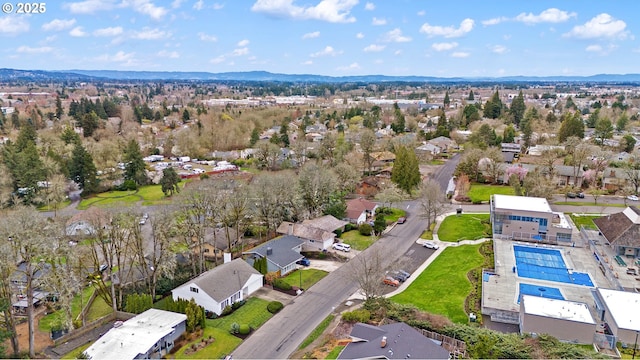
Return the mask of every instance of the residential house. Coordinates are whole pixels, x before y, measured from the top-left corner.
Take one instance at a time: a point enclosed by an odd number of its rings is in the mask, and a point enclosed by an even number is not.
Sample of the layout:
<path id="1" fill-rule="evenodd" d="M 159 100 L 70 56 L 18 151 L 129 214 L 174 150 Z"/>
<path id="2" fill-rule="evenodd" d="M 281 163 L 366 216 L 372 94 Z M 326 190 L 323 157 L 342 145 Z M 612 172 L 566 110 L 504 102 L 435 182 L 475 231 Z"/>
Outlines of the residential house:
<path id="1" fill-rule="evenodd" d="M 541 156 L 544 151 L 557 150 L 564 151 L 565 147 L 564 146 L 548 145 L 537 145 L 533 146 L 528 149 L 528 154 L 534 156 Z"/>
<path id="2" fill-rule="evenodd" d="M 619 168 L 611 168 L 607 167 L 602 173 L 602 177 L 603 187 L 607 190 L 615 191 L 620 189 L 624 187 L 628 184 L 629 180 L 629 174 L 625 169 Z"/>
<path id="3" fill-rule="evenodd" d="M 598 313 L 598 320 L 605 322 L 605 329 L 618 339 L 615 340 L 627 344 L 632 347 L 638 339 L 638 335 L 640 332 L 640 311 L 637 311 L 640 300 L 640 293 L 623 291 L 601 288 L 597 288 L 594 293 L 595 306 Z"/>
<path id="4" fill-rule="evenodd" d="M 622 256 L 626 256 L 634 258 L 640 257 L 640 209 L 635 206 L 630 206 L 621 212 L 594 219 L 593 221 L 602 235 L 606 240 L 617 255 Z"/>
<path id="5" fill-rule="evenodd" d="M 351 340 L 338 356 L 338 359 L 450 359 L 450 352 L 443 347 L 435 340 L 426 337 L 416 329 L 404 323 L 396 323 L 379 326 L 379 327 L 362 323 L 358 323 L 354 325 L 350 335 Z"/>
<path id="6" fill-rule="evenodd" d="M 565 165 L 553 165 L 553 183 L 560 186 L 571 186 L 577 188 L 581 188 L 584 180 L 584 172 L 582 168 Z M 522 159 L 518 166 L 526 168 L 528 172 L 534 172 L 537 168 L 543 174 L 547 175 L 548 169 L 540 165 L 523 163 L 524 159 Z M 508 183 L 508 174 L 505 173 L 503 182 Z"/>
<path id="7" fill-rule="evenodd" d="M 335 233 L 318 228 L 305 224 L 297 224 L 285 221 L 281 223 L 277 229 L 277 233 L 287 235 L 292 235 L 304 240 L 305 241 L 302 247 L 302 251 L 322 251 L 330 248 L 333 243 L 335 238 Z"/>
<path id="8" fill-rule="evenodd" d="M 346 201 L 347 208 L 346 209 L 346 220 L 359 225 L 367 221 L 368 218 L 375 215 L 375 211 L 378 207 L 378 204 L 367 200 L 363 198 L 357 198 Z"/>
<path id="9" fill-rule="evenodd" d="M 66 234 L 69 236 L 86 236 L 95 234 L 97 230 L 96 225 L 104 229 L 110 224 L 111 220 L 108 213 L 96 207 L 90 207 L 89 209 L 79 212 L 68 220 L 66 224 Z"/>
<path id="10" fill-rule="evenodd" d="M 549 243 L 556 244 L 560 243 L 571 244 L 572 240 L 572 227 L 563 212 L 553 212 L 545 198 L 502 195 L 491 195 L 490 204 L 490 217 L 494 238 Z"/>
<path id="11" fill-rule="evenodd" d="M 538 334 L 545 333 L 553 336 L 562 341 L 583 344 L 592 344 L 596 330 L 596 323 L 587 304 L 582 302 L 576 302 L 542 297 L 527 295 L 522 295 L 520 302 L 520 334 L 529 334 L 533 333 Z"/>
<path id="12" fill-rule="evenodd" d="M 304 220 L 303 224 L 311 226 L 317 228 L 322 229 L 329 232 L 334 232 L 337 230 L 344 230 L 344 227 L 348 222 L 338 219 L 331 215 L 327 215 L 317 218 Z"/>
<path id="13" fill-rule="evenodd" d="M 614 161 L 623 162 L 625 162 L 629 160 L 632 156 L 632 155 L 628 153 L 623 151 L 624 152 L 617 153 L 614 157 Z"/>
<path id="14" fill-rule="evenodd" d="M 194 299 L 197 304 L 201 306 L 207 311 L 220 315 L 226 306 L 230 306 L 234 303 L 245 299 L 263 286 L 263 275 L 242 259 L 239 258 L 218 266 L 204 273 L 192 280 L 172 290 L 172 296 L 174 300 L 181 299 L 189 300 Z"/>
<path id="15" fill-rule="evenodd" d="M 427 143 L 432 144 L 439 147 L 442 151 L 443 152 L 449 152 L 457 149 L 458 147 L 457 143 L 453 140 L 447 137 L 441 136 L 440 136 L 433 139 L 427 141 Z"/>
<path id="16" fill-rule="evenodd" d="M 187 316 L 183 314 L 155 309 L 150 309 L 124 322 L 116 322 L 112 328 L 85 351 L 90 359 L 117 359 L 121 360 L 161 358 L 169 353 L 174 346 L 175 342 L 186 330 L 186 322 Z"/>
<path id="17" fill-rule="evenodd" d="M 312 133 L 316 133 L 323 134 L 327 132 L 327 128 L 324 124 L 318 123 L 306 126 L 305 133 L 305 134 Z"/>
<path id="18" fill-rule="evenodd" d="M 521 152 L 521 144 L 511 143 L 501 143 L 501 150 L 502 152 L 519 153 Z"/>
<path id="19" fill-rule="evenodd" d="M 242 231 L 237 238 L 236 230 L 230 227 L 216 227 L 215 229 L 211 228 L 206 228 L 205 233 L 204 242 L 202 246 L 204 253 L 204 257 L 208 260 L 214 260 L 216 257 L 221 258 L 223 252 L 229 252 L 233 249 L 229 249 L 229 242 L 232 248 L 239 244 L 243 237 Z M 191 249 L 197 256 L 200 252 L 200 246 L 194 237 Z"/>
<path id="20" fill-rule="evenodd" d="M 296 262 L 304 257 L 300 253 L 305 240 L 292 235 L 286 235 L 281 237 L 273 239 L 243 253 L 243 255 L 248 255 L 247 262 L 253 266 L 253 261 L 259 258 L 267 258 L 267 272 L 280 272 L 281 277 L 298 268 Z"/>
<path id="21" fill-rule="evenodd" d="M 373 171 L 378 171 L 384 168 L 392 166 L 395 160 L 396 156 L 392 152 L 388 151 L 384 151 L 380 152 L 373 152 L 369 155 L 373 158 L 372 167 Z"/>
<path id="22" fill-rule="evenodd" d="M 434 156 L 439 154 L 443 151 L 442 150 L 441 148 L 433 144 L 429 143 L 426 143 L 416 148 L 415 150 L 417 154 L 427 155 Z"/>
<path id="23" fill-rule="evenodd" d="M 383 189 L 390 180 L 388 178 L 379 176 L 367 176 L 362 179 L 358 185 L 356 191 L 357 195 L 373 196 Z"/>

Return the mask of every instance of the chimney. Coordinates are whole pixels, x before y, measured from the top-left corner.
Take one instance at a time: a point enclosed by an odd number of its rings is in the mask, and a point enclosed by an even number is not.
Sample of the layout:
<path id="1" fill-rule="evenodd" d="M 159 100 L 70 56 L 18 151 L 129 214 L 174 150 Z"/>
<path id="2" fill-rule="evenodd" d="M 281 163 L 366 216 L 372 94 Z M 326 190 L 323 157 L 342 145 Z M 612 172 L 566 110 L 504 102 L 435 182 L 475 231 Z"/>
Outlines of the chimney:
<path id="1" fill-rule="evenodd" d="M 289 223 L 288 226 L 288 235 L 293 235 L 294 231 L 294 225 L 293 223 Z"/>
<path id="2" fill-rule="evenodd" d="M 385 336 L 383 336 L 381 340 L 381 345 L 380 343 L 381 348 L 382 348 L 386 347 L 387 343 L 387 337 Z"/>
<path id="3" fill-rule="evenodd" d="M 224 259 L 223 263 L 226 263 L 231 262 L 231 256 L 232 258 L 231 254 L 232 255 L 231 253 L 225 253 L 227 252 L 223 253 L 223 261 Z"/>
<path id="4" fill-rule="evenodd" d="M 272 249 L 271 247 L 267 247 L 266 254 L 268 255 L 272 255 Z"/>

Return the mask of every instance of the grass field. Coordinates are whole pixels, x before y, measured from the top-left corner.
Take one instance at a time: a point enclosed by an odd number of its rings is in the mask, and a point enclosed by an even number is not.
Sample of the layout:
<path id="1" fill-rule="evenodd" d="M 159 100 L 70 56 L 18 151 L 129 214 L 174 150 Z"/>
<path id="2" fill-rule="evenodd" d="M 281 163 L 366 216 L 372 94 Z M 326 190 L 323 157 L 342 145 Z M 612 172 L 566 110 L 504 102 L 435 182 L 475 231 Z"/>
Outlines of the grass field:
<path id="1" fill-rule="evenodd" d="M 256 329 L 269 319 L 273 315 L 267 311 L 268 302 L 269 301 L 253 297 L 247 300 L 246 304 L 242 306 L 230 315 L 215 319 L 207 319 L 207 327 L 215 327 L 229 332 L 232 323 L 244 324 L 248 324 L 251 328 Z"/>
<path id="2" fill-rule="evenodd" d="M 88 322 L 99 319 L 103 317 L 112 313 L 113 312 L 113 308 L 107 304 L 101 296 L 97 296 L 91 306 L 87 313 L 86 320 Z"/>
<path id="3" fill-rule="evenodd" d="M 482 223 L 483 219 L 485 221 L 489 220 L 490 214 L 463 214 L 459 216 L 454 215 L 446 217 L 441 224 L 437 233 L 440 241 L 457 242 L 461 240 L 472 240 L 491 236 L 491 225 L 489 224 Z"/>
<path id="4" fill-rule="evenodd" d="M 514 195 L 514 190 L 512 187 L 504 185 L 492 185 L 476 184 L 472 184 L 470 189 L 467 195 L 473 203 L 486 202 L 490 201 L 490 196 L 494 194 L 510 195 Z"/>
<path id="5" fill-rule="evenodd" d="M 443 315 L 455 322 L 466 324 L 468 320 L 464 307 L 465 300 L 473 287 L 467 277 L 467 272 L 483 263 L 483 257 L 478 250 L 481 244 L 469 245 L 447 248 L 428 266 L 426 270 L 417 277 L 405 291 L 391 298 L 392 301 L 402 304 L 409 304 L 427 312 Z"/>
<path id="6" fill-rule="evenodd" d="M 64 317 L 64 313 L 61 309 L 45 316 L 39 320 L 38 326 L 40 330 L 45 332 L 49 332 L 53 329 L 60 326 L 63 322 Z M 95 290 L 90 286 L 85 288 L 82 292 L 82 298 L 80 294 L 75 296 L 71 303 L 72 315 L 74 319 L 80 314 L 82 307 L 87 305 L 88 301 Z"/>
<path id="7" fill-rule="evenodd" d="M 425 231 L 421 234 L 420 238 L 422 239 L 429 240 L 433 240 L 433 230 L 435 227 L 436 223 L 434 222 L 433 222 L 430 227 L 429 229 L 425 229 Z"/>
<path id="8" fill-rule="evenodd" d="M 64 208 L 70 205 L 71 201 L 69 200 L 65 200 L 61 202 L 48 205 L 44 205 L 38 208 L 39 211 L 50 211 L 59 210 Z"/>
<path id="9" fill-rule="evenodd" d="M 293 272 L 281 279 L 292 286 L 302 287 L 300 288 L 304 289 L 308 289 L 317 282 L 323 278 L 328 275 L 328 272 L 322 270 L 305 268 L 307 269 L 298 270 Z"/>
<path id="10" fill-rule="evenodd" d="M 374 236 L 365 236 L 360 234 L 358 230 L 352 230 L 342 234 L 340 238 L 343 242 L 349 244 L 353 249 L 361 251 L 364 250 L 373 244 L 378 238 Z"/>
<path id="11" fill-rule="evenodd" d="M 310 345 L 313 341 L 315 341 L 326 329 L 334 318 L 334 315 L 330 315 L 324 319 L 310 334 L 304 341 L 300 344 L 299 349 L 303 349 Z"/>
<path id="12" fill-rule="evenodd" d="M 83 352 L 93 344 L 93 341 L 90 342 L 77 348 L 61 357 L 61 359 L 78 359 L 82 353 Z"/>
<path id="13" fill-rule="evenodd" d="M 387 215 L 385 215 L 385 218 L 387 225 L 391 224 L 397 221 L 399 219 L 398 218 L 406 216 L 406 211 L 396 208 L 391 208 L 391 214 Z"/>
<path id="14" fill-rule="evenodd" d="M 342 345 L 338 345 L 332 349 L 330 353 L 328 353 L 325 359 L 328 360 L 337 359 L 337 358 L 340 353 L 340 352 L 346 347 Z"/>
<path id="15" fill-rule="evenodd" d="M 242 341 L 241 339 L 229 333 L 229 331 L 218 328 L 210 327 L 204 328 L 203 336 L 195 341 L 184 346 L 174 354 L 176 359 L 221 359 L 232 352 Z M 195 353 L 187 355 L 184 354 L 187 349 L 193 344 L 200 342 L 203 338 L 207 338 L 211 336 L 215 339 L 214 342 Z"/>
<path id="16" fill-rule="evenodd" d="M 592 220 L 603 216 L 599 215 L 581 215 L 573 213 L 569 214 L 569 215 L 574 223 L 578 229 L 582 226 L 584 226 L 588 228 L 595 228 L 595 225 Z"/>
<path id="17" fill-rule="evenodd" d="M 113 191 L 97 194 L 89 198 L 82 200 L 78 206 L 78 209 L 85 210 L 91 206 L 110 207 L 124 205 L 128 205 L 142 201 L 142 205 L 146 206 L 151 205 L 160 205 L 170 203 L 170 198 L 164 196 L 160 185 L 148 185 L 140 187 L 137 191 Z M 181 181 L 179 184 L 180 190 L 184 189 L 187 181 Z"/>

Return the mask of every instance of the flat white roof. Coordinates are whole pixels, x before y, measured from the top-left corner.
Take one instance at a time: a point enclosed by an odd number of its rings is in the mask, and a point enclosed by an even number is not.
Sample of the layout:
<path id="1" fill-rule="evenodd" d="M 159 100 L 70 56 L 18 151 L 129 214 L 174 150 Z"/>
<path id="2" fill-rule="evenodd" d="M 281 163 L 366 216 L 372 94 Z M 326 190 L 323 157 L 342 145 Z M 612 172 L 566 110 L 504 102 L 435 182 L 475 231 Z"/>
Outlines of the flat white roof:
<path id="1" fill-rule="evenodd" d="M 150 309 L 124 322 L 120 327 L 110 329 L 110 330 L 89 347 L 86 351 L 90 358 L 95 360 L 102 359 L 116 359 L 123 360 L 136 358 L 140 353 L 145 353 L 162 338 L 172 332 L 175 326 L 186 320 L 186 315 L 178 313 L 154 309 Z"/>
<path id="2" fill-rule="evenodd" d="M 584 303 L 553 299 L 546 298 L 528 295 L 522 295 L 522 299 L 521 303 L 524 308 L 524 313 L 558 319 L 566 320 L 591 324 L 596 324 L 589 310 L 588 305 Z"/>
<path id="3" fill-rule="evenodd" d="M 640 308 L 640 293 L 629 292 L 609 289 L 598 288 L 597 290 L 600 294 L 602 299 L 605 303 L 607 308 L 618 328 L 631 330 L 634 331 L 640 331 Z"/>
<path id="4" fill-rule="evenodd" d="M 519 196 L 503 195 L 495 194 L 493 197 L 493 202 L 496 210 L 510 210 L 529 211 L 551 213 L 552 211 L 549 204 L 545 198 Z"/>

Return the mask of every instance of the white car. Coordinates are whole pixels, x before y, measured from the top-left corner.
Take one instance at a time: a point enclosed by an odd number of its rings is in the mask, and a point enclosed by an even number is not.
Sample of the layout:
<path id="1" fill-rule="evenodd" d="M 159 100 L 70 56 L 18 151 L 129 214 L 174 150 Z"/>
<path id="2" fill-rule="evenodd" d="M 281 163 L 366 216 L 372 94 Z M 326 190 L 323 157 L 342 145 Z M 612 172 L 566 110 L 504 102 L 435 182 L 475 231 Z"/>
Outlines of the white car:
<path id="1" fill-rule="evenodd" d="M 346 252 L 350 252 L 351 248 L 349 244 L 341 243 L 334 243 L 332 246 L 333 249 Z"/>
<path id="2" fill-rule="evenodd" d="M 627 199 L 633 201 L 637 201 L 639 200 L 638 196 L 634 195 L 631 195 L 627 196 Z"/>
<path id="3" fill-rule="evenodd" d="M 423 243 L 423 247 L 430 249 L 436 250 L 440 248 L 439 247 L 436 243 L 430 241 L 426 241 Z"/>

